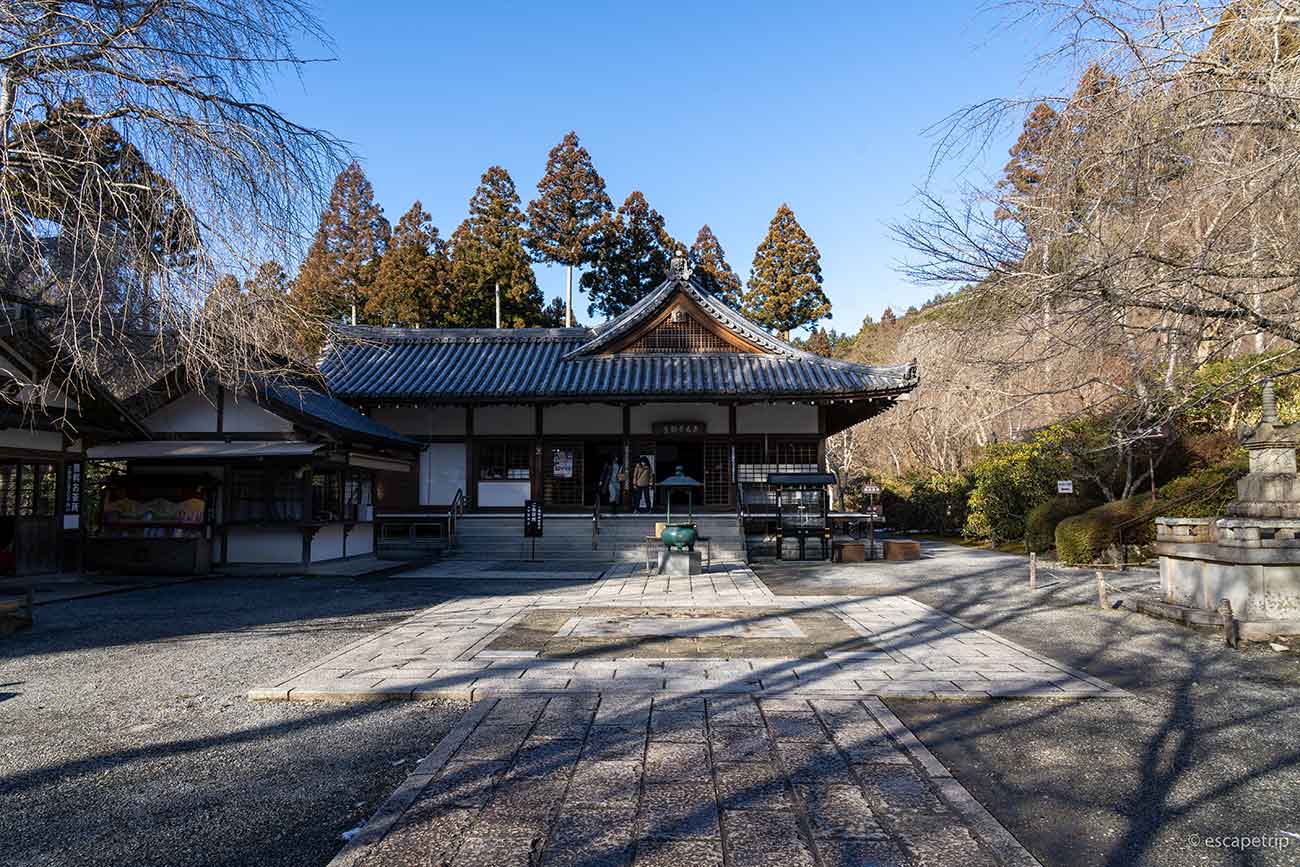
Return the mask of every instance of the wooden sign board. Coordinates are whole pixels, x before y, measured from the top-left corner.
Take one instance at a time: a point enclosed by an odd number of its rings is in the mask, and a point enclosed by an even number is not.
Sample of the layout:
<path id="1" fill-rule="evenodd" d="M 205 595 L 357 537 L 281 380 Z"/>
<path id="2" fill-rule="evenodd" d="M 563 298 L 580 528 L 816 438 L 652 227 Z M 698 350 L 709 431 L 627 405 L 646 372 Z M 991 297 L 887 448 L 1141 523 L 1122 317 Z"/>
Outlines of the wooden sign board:
<path id="1" fill-rule="evenodd" d="M 657 436 L 701 436 L 707 434 L 707 424 L 702 421 L 665 421 L 652 423 L 652 433 Z"/>
<path id="2" fill-rule="evenodd" d="M 524 538 L 537 538 L 544 536 L 542 504 L 538 501 L 532 500 L 526 500 L 524 506 Z"/>

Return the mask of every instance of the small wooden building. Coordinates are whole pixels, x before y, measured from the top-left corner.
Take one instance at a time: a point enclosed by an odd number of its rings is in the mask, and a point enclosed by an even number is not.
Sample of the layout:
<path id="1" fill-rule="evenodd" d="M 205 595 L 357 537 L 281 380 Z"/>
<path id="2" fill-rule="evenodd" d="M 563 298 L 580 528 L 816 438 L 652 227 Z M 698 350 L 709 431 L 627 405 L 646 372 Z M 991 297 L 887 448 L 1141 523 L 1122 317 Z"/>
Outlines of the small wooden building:
<path id="1" fill-rule="evenodd" d="M 0 320 L 0 574 L 31 575 L 78 569 L 82 562 L 84 523 L 83 507 L 84 447 L 87 438 L 137 436 L 143 432 L 127 411 L 104 386 L 75 375 L 58 361 L 56 353 L 25 307 L 6 306 Z"/>
<path id="2" fill-rule="evenodd" d="M 202 391 L 180 389 L 174 376 L 162 380 L 150 393 L 166 395 L 140 416 L 148 438 L 97 444 L 86 451 L 91 460 L 118 462 L 125 470 L 105 483 L 102 519 L 89 548 L 94 566 L 128 572 L 206 572 L 215 564 L 310 564 L 371 554 L 374 550 L 373 487 L 376 470 L 395 476 L 413 472 L 418 445 L 347 406 L 307 380 L 268 380 L 239 393 L 214 385 Z M 143 395 L 132 404 L 149 401 Z"/>

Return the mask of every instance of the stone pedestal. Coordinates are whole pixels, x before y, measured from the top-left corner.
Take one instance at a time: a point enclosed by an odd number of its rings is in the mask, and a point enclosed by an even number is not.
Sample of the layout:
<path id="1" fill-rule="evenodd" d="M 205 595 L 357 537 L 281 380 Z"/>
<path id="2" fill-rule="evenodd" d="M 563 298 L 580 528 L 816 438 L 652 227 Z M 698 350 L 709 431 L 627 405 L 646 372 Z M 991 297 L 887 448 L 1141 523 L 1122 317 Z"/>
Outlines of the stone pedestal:
<path id="1" fill-rule="evenodd" d="M 668 549 L 659 552 L 658 559 L 658 574 L 676 577 L 684 577 L 702 573 L 702 554 L 697 551 L 683 551 Z"/>
<path id="2" fill-rule="evenodd" d="M 1222 518 L 1157 518 L 1157 547 L 1164 602 L 1214 611 L 1223 599 L 1231 602 L 1234 616 L 1247 622 L 1300 622 L 1300 478 L 1296 474 L 1296 446 L 1300 439 L 1300 425 L 1283 426 L 1279 421 L 1272 383 L 1265 385 L 1262 420 L 1242 441 L 1250 456 L 1250 472 L 1237 482 L 1238 496 Z"/>

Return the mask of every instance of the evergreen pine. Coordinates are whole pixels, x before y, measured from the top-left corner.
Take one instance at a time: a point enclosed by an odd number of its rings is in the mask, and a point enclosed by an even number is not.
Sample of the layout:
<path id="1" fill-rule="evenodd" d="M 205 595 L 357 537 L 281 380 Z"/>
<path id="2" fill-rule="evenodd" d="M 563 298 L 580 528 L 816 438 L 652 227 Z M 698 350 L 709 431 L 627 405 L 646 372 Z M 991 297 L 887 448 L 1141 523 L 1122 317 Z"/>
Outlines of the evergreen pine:
<path id="1" fill-rule="evenodd" d="M 582 284 L 590 297 L 589 314 L 599 313 L 606 317 L 617 316 L 665 281 L 674 241 L 665 232 L 663 218 L 649 205 L 642 193 L 633 191 L 612 217 L 604 222 L 599 236 L 597 261 L 594 268 L 582 276 Z"/>
<path id="2" fill-rule="evenodd" d="M 245 282 L 244 287 L 248 302 L 253 305 L 268 305 L 285 301 L 291 291 L 290 280 L 284 268 L 277 261 L 268 261 L 261 264 Z"/>
<path id="3" fill-rule="evenodd" d="M 825 330 L 814 328 L 811 333 L 803 348 L 807 351 L 825 357 L 833 357 L 834 351 L 834 344 Z"/>
<path id="4" fill-rule="evenodd" d="M 389 227 L 380 207 L 374 201 L 373 187 L 355 160 L 339 174 L 332 189 L 329 204 L 321 216 L 319 228 L 295 282 L 294 302 L 309 313 L 330 319 L 357 322 L 388 240 Z"/>
<path id="5" fill-rule="evenodd" d="M 216 316 L 232 316 L 239 315 L 244 298 L 242 293 L 240 281 L 232 274 L 227 273 L 220 275 L 209 290 L 203 302 L 204 312 L 209 315 Z"/>
<path id="6" fill-rule="evenodd" d="M 822 319 L 830 317 L 831 304 L 821 288 L 822 282 L 819 251 L 798 222 L 792 210 L 783 202 L 772 220 L 767 234 L 756 250 L 745 299 L 745 314 L 758 323 L 788 339 L 789 332 L 800 327 L 813 325 Z"/>
<path id="7" fill-rule="evenodd" d="M 424 327 L 443 324 L 448 300 L 446 290 L 448 265 L 445 245 L 418 199 L 398 222 L 382 260 L 365 306 L 366 319 L 384 325 L 406 327 Z"/>
<path id="8" fill-rule="evenodd" d="M 555 297 L 543 309 L 539 325 L 550 328 L 565 327 L 566 305 L 564 298 Z"/>
<path id="9" fill-rule="evenodd" d="M 502 326 L 521 327 L 540 324 L 542 316 L 543 297 L 537 286 L 529 255 L 524 247 L 525 219 L 514 182 L 504 168 L 494 165 L 486 171 L 469 204 L 469 215 L 453 233 L 450 246 L 452 294 L 455 300 L 446 311 L 446 324 L 461 327 L 491 327 L 495 320 L 495 291 L 500 288 L 502 308 Z"/>
<path id="10" fill-rule="evenodd" d="M 739 310 L 743 303 L 743 290 L 741 280 L 727 262 L 721 244 L 706 223 L 700 229 L 689 253 L 696 280 L 701 286 L 731 308 Z"/>
<path id="11" fill-rule="evenodd" d="M 528 204 L 529 231 L 527 244 L 536 261 L 566 265 L 566 324 L 572 324 L 572 294 L 574 269 L 593 262 L 596 255 L 593 245 L 604 219 L 613 208 L 605 189 L 605 183 L 595 169 L 589 154 L 581 145 L 576 132 L 570 131 L 549 153 L 546 172 L 538 184 L 538 198 Z"/>

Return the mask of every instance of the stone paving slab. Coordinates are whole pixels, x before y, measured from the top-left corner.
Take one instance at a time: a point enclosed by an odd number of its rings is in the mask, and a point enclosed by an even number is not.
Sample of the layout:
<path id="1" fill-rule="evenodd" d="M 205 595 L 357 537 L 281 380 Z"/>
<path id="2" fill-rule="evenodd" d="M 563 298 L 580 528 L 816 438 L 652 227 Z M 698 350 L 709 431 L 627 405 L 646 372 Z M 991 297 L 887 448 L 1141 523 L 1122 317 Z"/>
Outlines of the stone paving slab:
<path id="1" fill-rule="evenodd" d="M 896 865 L 961 864 L 965 867 L 1036 865 L 1035 861 L 907 730 L 879 699 L 765 699 L 752 696 L 594 694 L 490 698 L 479 701 L 338 855 L 330 867 L 394 867 L 411 864 L 471 867 L 578 865 L 682 865 L 810 865 Z"/>
<path id="2" fill-rule="evenodd" d="M 576 692 L 743 693 L 769 697 L 868 697 L 968 700 L 996 698 L 1068 699 L 1125 697 L 1126 692 L 904 596 L 774 596 L 747 566 L 726 565 L 690 578 L 647 577 L 630 566 L 615 566 L 596 578 L 584 573 L 551 573 L 555 581 L 499 586 L 506 592 L 456 596 L 397 625 L 361 638 L 302 670 L 248 691 L 250 700 L 373 701 L 451 697 L 475 700 L 489 696 Z M 461 563 L 455 574 L 461 593 L 475 572 Z M 442 577 L 441 566 L 409 577 Z"/>

